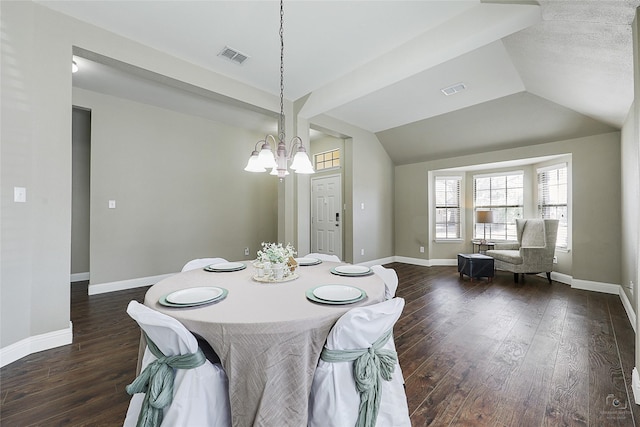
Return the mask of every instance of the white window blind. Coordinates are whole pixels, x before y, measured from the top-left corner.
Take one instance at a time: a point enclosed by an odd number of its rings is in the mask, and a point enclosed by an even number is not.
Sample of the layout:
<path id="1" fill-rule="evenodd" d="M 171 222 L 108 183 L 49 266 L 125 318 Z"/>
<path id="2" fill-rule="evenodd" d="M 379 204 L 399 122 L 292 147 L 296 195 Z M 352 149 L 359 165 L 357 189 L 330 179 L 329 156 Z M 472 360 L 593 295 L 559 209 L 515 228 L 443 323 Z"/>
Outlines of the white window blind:
<path id="1" fill-rule="evenodd" d="M 461 177 L 441 176 L 435 178 L 435 199 L 436 211 L 435 213 L 436 239 L 440 240 L 457 239 L 461 239 L 461 225 L 460 221 L 461 215 Z"/>
<path id="2" fill-rule="evenodd" d="M 568 246 L 568 209 L 567 205 L 568 195 L 568 186 L 567 163 L 551 166 L 546 168 L 538 169 L 537 173 L 538 183 L 538 208 L 539 216 L 544 219 L 558 219 L 559 223 L 557 236 L 556 247 L 566 249 Z"/>
<path id="3" fill-rule="evenodd" d="M 482 239 L 486 235 L 487 240 L 516 241 L 517 237 L 515 222 L 515 218 L 523 218 L 524 206 L 524 171 L 513 171 L 515 172 L 474 176 L 474 226 L 473 235 L 474 239 Z M 493 224 L 483 224 L 475 223 L 476 210 L 493 210 Z"/>

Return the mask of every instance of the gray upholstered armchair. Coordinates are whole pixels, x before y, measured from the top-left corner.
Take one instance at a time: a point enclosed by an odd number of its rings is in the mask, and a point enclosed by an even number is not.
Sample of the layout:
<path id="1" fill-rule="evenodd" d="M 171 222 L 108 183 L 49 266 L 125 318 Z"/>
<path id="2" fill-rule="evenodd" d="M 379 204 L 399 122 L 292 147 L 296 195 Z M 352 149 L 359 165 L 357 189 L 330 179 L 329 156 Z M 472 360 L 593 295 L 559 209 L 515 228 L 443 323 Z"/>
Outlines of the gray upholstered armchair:
<path id="1" fill-rule="evenodd" d="M 509 271 L 514 273 L 514 281 L 518 283 L 518 274 L 537 273 L 545 272 L 549 283 L 551 283 L 551 272 L 553 268 L 553 261 L 559 220 L 541 219 L 516 219 L 516 223 L 518 243 L 496 243 L 495 249 L 486 251 L 486 255 L 493 257 L 495 269 Z"/>

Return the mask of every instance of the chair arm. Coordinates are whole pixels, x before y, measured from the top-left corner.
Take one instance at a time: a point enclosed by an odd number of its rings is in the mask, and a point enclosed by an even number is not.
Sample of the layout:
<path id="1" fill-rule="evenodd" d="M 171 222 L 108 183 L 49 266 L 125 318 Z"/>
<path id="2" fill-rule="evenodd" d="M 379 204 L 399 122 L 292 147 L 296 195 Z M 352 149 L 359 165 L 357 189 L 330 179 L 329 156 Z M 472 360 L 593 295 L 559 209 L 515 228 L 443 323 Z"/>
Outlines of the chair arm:
<path id="1" fill-rule="evenodd" d="M 498 250 L 516 250 L 520 249 L 520 244 L 518 243 L 496 243 L 495 245 L 495 249 Z"/>
<path id="2" fill-rule="evenodd" d="M 523 260 L 523 264 L 530 265 L 545 266 L 552 265 L 553 259 L 553 252 L 550 253 L 548 249 L 544 247 L 521 247 L 520 250 Z"/>

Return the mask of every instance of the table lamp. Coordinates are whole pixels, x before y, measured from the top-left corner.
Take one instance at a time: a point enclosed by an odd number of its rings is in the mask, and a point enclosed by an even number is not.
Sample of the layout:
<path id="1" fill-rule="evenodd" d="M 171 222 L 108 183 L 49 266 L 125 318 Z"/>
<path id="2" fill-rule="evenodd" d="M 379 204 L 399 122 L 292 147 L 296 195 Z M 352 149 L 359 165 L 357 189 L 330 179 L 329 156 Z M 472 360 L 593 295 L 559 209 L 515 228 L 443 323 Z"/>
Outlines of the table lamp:
<path id="1" fill-rule="evenodd" d="M 483 244 L 487 242 L 486 239 L 486 224 L 489 223 L 493 223 L 493 211 L 489 210 L 477 210 L 476 213 L 476 223 L 480 223 L 483 224 L 484 228 L 484 234 L 482 242 Z"/>

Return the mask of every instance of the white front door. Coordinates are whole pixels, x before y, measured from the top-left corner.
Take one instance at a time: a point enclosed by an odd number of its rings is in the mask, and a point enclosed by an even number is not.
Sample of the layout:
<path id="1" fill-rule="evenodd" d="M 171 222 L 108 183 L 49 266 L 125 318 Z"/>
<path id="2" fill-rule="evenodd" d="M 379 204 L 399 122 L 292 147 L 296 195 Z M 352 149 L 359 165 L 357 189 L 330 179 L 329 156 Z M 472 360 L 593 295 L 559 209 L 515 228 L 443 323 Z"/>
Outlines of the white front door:
<path id="1" fill-rule="evenodd" d="M 333 175 L 331 176 L 316 178 L 312 178 L 312 192 L 311 196 L 312 204 L 311 233 L 311 252 L 336 255 L 342 260 L 342 221 L 343 221 L 341 175 Z"/>

